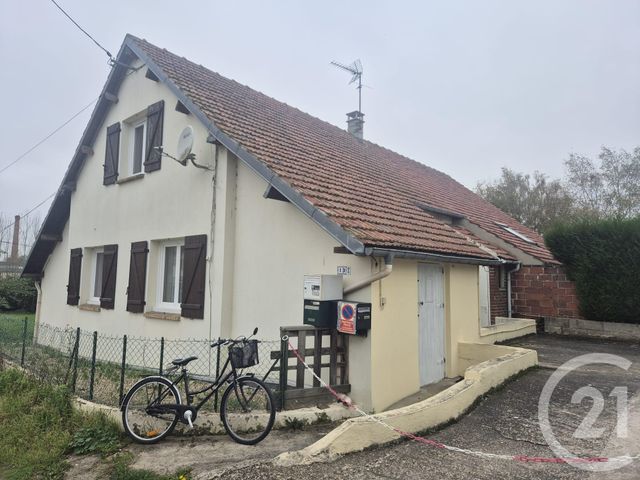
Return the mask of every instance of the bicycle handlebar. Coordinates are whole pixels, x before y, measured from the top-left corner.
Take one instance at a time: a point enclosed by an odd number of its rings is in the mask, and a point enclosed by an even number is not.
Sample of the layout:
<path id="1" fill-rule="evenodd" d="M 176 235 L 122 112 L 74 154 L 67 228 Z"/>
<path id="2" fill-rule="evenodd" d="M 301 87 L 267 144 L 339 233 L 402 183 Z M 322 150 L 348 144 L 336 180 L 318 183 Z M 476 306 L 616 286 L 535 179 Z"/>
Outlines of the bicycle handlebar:
<path id="1" fill-rule="evenodd" d="M 231 345 L 247 341 L 248 340 L 246 337 L 242 336 L 243 337 L 239 337 L 236 339 L 225 339 L 221 338 L 217 340 L 211 344 L 211 348 L 214 348 L 219 346 L 223 346 L 228 344 L 232 344 Z"/>
<path id="2" fill-rule="evenodd" d="M 248 338 L 244 336 L 237 337 L 236 339 L 224 339 L 220 338 L 216 341 L 211 344 L 211 349 L 219 346 L 223 346 L 227 344 L 231 344 L 233 345 L 238 343 L 245 342 L 250 338 L 256 335 L 259 329 L 256 327 L 253 332 L 252 336 Z M 256 340 L 258 343 L 260 342 Z"/>

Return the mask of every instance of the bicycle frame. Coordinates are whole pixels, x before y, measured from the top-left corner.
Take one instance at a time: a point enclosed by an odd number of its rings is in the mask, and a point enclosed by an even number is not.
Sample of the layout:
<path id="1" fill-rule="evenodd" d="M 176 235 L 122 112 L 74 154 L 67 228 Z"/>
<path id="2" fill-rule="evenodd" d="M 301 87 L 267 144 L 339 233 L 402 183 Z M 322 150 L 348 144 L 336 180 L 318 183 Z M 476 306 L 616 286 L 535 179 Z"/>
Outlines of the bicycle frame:
<path id="1" fill-rule="evenodd" d="M 225 372 L 230 364 L 230 360 L 228 357 L 217 378 L 208 386 L 200 390 L 190 391 L 189 384 L 190 379 L 188 369 L 184 367 L 181 369 L 181 373 L 177 380 L 171 382 L 176 388 L 183 381 L 184 385 L 186 397 L 186 406 L 191 407 L 192 405 L 192 397 L 199 395 L 210 390 L 210 392 L 203 399 L 192 407 L 198 412 L 204 405 L 214 395 L 233 377 L 234 382 L 238 377 L 236 369 L 231 366 L 231 371 L 225 374 Z"/>

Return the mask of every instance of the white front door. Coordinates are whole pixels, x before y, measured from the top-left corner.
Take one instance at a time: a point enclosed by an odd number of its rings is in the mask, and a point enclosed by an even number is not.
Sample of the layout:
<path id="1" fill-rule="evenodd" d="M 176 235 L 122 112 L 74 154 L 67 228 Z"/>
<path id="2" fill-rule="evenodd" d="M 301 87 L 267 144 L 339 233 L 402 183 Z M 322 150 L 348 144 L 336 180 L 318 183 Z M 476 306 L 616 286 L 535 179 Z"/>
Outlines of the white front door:
<path id="1" fill-rule="evenodd" d="M 418 264 L 418 304 L 419 341 L 420 385 L 435 383 L 444 378 L 445 372 L 445 325 L 444 302 L 444 271 L 440 265 Z"/>

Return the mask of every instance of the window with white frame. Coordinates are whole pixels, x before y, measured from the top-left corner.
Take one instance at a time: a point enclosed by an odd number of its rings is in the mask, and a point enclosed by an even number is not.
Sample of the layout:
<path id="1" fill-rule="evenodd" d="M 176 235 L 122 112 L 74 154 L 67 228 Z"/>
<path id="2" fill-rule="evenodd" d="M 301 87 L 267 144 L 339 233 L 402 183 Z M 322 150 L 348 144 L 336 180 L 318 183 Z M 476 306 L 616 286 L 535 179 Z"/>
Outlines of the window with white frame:
<path id="1" fill-rule="evenodd" d="M 129 135 L 130 139 L 129 152 L 129 174 L 132 175 L 144 172 L 143 171 L 143 165 L 145 154 L 146 130 L 146 119 L 131 124 Z"/>
<path id="2" fill-rule="evenodd" d="M 101 248 L 97 248 L 93 250 L 92 260 L 91 281 L 91 289 L 89 293 L 88 303 L 93 304 L 100 304 L 100 300 L 102 292 L 104 250 Z"/>
<path id="3" fill-rule="evenodd" d="M 157 309 L 166 311 L 179 312 L 181 300 L 183 278 L 184 240 L 175 240 L 173 241 L 163 242 L 160 247 L 158 278 L 157 284 L 158 288 L 157 295 Z"/>

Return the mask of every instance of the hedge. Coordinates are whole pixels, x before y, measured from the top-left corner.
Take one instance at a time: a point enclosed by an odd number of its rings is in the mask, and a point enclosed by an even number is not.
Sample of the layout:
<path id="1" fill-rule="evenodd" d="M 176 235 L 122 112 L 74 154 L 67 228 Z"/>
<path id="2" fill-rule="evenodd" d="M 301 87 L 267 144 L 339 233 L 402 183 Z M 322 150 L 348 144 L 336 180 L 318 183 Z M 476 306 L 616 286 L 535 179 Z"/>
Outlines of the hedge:
<path id="1" fill-rule="evenodd" d="M 575 282 L 582 315 L 588 319 L 602 321 L 640 324 L 640 217 L 628 220 L 615 220 L 585 221 L 557 226 L 545 234 L 545 242 L 556 257 L 565 265 L 568 277 Z"/>
<path id="2" fill-rule="evenodd" d="M 8 311 L 19 310 L 33 312 L 35 309 L 37 298 L 37 292 L 35 288 L 33 280 L 26 279 L 18 277 L 10 277 L 0 279 L 0 311 Z"/>

